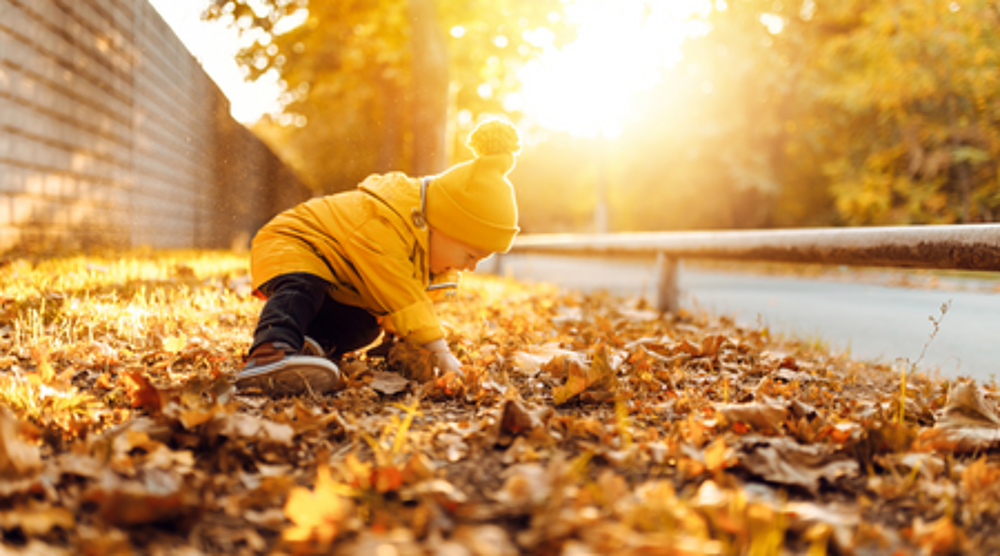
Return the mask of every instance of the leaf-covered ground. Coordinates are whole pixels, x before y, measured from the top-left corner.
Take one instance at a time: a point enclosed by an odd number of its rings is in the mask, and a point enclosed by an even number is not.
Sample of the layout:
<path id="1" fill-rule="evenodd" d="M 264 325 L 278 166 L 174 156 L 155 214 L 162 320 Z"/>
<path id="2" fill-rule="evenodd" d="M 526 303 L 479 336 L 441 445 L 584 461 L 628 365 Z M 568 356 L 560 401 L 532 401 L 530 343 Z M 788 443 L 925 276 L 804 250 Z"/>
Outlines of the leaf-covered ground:
<path id="1" fill-rule="evenodd" d="M 334 394 L 278 399 L 234 393 L 229 381 L 242 362 L 261 302 L 249 293 L 245 255 L 209 252 L 123 253 L 108 257 L 5 261 L 0 277 L 0 553 L 41 555 L 226 554 L 504 555 L 509 554 L 983 554 L 1000 552 L 1000 422 L 994 414 L 997 387 L 964 381 L 946 382 L 845 358 L 706 314 L 658 315 L 638 300 L 568 293 L 486 277 L 466 276 L 459 299 L 442 306 L 452 345 L 469 370 L 464 383 L 434 376 L 423 353 L 396 344 L 386 356 L 364 355 L 345 360 L 346 388 Z"/>

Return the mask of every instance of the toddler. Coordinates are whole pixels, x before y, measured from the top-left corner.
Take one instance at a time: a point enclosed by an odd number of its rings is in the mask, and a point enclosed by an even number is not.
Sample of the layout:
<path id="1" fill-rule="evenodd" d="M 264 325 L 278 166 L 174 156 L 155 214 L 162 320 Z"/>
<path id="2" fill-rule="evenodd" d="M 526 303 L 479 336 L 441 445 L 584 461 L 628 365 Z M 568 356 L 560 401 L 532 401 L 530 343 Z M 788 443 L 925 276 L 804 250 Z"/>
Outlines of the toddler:
<path id="1" fill-rule="evenodd" d="M 251 274 L 255 292 L 266 299 L 257 324 L 247 362 L 236 378 L 237 388 L 258 388 L 271 395 L 330 392 L 338 387 L 342 378 L 334 361 L 346 353 L 372 345 L 385 331 L 432 351 L 440 372 L 462 374 L 462 364 L 449 349 L 430 297 L 435 290 L 454 288 L 460 271 L 473 270 L 478 262 L 496 252 L 508 252 L 517 233 L 517 208 L 513 188 L 507 179 L 521 146 L 516 128 L 505 122 L 494 120 L 481 123 L 471 134 L 468 143 L 476 158 L 454 166 L 441 175 L 416 179 L 398 172 L 367 177 L 355 190 L 311 199 L 278 215 L 257 232 L 251 247 Z"/>

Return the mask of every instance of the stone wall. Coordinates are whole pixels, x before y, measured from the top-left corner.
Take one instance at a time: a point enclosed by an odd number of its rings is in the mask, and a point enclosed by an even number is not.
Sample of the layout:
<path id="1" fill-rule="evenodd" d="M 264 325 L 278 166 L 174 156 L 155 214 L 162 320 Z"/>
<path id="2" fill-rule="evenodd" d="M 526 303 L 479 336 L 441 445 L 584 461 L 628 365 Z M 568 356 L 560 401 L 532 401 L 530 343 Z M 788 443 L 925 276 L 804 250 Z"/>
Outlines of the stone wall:
<path id="1" fill-rule="evenodd" d="M 228 100 L 146 0 L 0 0 L 0 253 L 20 248 L 62 251 L 95 247 L 229 248 L 245 246 L 256 229 L 276 213 L 308 197 L 308 190 L 283 163 L 251 132 L 230 117 Z"/>

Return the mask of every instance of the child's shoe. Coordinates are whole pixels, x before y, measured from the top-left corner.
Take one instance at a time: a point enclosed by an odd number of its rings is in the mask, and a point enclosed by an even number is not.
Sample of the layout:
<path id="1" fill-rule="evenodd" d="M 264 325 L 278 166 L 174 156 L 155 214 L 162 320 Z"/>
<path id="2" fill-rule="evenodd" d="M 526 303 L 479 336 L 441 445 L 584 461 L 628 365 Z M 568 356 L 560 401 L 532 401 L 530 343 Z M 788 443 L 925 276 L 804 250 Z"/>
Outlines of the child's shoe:
<path id="1" fill-rule="evenodd" d="M 255 388 L 270 396 L 287 396 L 307 393 L 322 394 L 334 391 L 341 385 L 341 375 L 337 366 L 330 360 L 322 356 L 322 350 L 315 341 L 308 338 L 302 352 L 310 355 L 295 354 L 292 348 L 282 343 L 268 343 L 260 345 L 251 353 L 245 366 L 237 375 L 235 379 L 236 387 L 240 390 Z"/>

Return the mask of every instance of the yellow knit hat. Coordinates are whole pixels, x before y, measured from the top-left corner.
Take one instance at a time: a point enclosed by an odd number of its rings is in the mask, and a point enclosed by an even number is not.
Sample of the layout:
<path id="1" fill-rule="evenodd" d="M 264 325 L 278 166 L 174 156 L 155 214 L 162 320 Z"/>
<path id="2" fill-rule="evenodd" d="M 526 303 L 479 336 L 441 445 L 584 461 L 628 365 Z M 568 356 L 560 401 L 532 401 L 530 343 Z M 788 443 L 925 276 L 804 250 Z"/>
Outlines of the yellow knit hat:
<path id="1" fill-rule="evenodd" d="M 514 191 L 506 176 L 514 168 L 515 156 L 520 150 L 520 140 L 516 128 L 510 124 L 499 120 L 490 120 L 480 124 L 469 137 L 468 144 L 475 154 L 475 159 L 455 166 L 433 179 L 426 192 L 426 217 L 430 226 L 452 237 L 475 247 L 493 252 L 508 252 L 519 229 L 517 223 L 517 208 Z"/>

